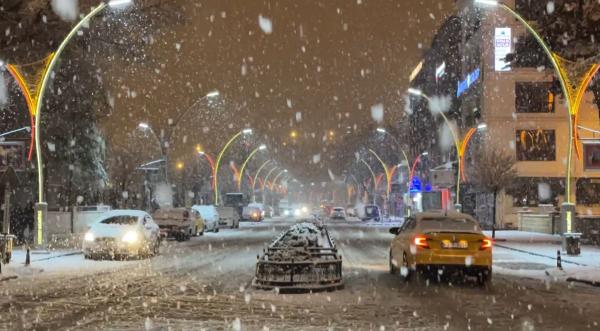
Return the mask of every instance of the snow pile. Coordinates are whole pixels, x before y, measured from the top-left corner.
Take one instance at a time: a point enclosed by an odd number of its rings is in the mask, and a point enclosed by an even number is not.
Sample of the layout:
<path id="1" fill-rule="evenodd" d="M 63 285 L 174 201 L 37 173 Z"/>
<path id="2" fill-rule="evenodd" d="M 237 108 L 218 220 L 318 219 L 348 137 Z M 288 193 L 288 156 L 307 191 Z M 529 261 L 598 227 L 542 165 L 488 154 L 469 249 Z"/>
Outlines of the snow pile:
<path id="1" fill-rule="evenodd" d="M 72 22 L 76 20 L 79 14 L 78 0 L 52 0 L 51 5 L 53 10 L 55 14 L 63 20 L 68 22 Z"/>

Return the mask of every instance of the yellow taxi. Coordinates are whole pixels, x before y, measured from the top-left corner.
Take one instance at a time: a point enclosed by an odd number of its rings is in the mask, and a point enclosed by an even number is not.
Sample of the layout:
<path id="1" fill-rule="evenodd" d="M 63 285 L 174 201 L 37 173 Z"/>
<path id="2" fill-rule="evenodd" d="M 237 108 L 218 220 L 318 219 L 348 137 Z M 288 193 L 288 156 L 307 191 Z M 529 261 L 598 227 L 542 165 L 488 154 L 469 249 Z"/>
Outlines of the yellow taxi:
<path id="1" fill-rule="evenodd" d="M 430 212 L 418 213 L 406 220 L 400 228 L 390 228 L 390 232 L 396 236 L 391 242 L 389 259 L 390 273 L 399 274 L 405 280 L 410 279 L 412 273 L 419 274 L 428 271 L 437 271 L 438 275 L 449 274 L 459 271 L 464 275 L 475 276 L 480 284 L 485 285 L 491 283 L 492 273 L 492 240 L 484 235 L 477 221 L 469 215 L 451 211 Z"/>

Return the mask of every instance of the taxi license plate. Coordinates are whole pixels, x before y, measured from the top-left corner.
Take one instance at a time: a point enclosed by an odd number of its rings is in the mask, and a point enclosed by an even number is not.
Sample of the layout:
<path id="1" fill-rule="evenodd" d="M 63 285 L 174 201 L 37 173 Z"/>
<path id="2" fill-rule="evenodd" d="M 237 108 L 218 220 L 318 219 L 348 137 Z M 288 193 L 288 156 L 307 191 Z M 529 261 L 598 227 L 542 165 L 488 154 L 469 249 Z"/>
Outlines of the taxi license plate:
<path id="1" fill-rule="evenodd" d="M 468 242 L 464 240 L 456 241 L 443 240 L 442 243 L 442 248 L 447 249 L 467 249 L 468 247 Z"/>

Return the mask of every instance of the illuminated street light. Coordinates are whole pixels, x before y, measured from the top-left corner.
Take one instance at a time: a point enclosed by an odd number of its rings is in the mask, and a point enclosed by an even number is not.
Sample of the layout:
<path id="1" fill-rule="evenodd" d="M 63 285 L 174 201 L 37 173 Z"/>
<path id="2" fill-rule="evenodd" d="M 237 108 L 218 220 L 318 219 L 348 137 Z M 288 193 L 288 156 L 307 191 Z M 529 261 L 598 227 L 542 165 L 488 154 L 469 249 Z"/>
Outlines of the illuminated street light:
<path id="1" fill-rule="evenodd" d="M 475 0 L 475 3 L 478 4 L 486 6 L 490 6 L 494 7 L 499 5 L 498 1 L 490 0 Z"/>
<path id="2" fill-rule="evenodd" d="M 241 168 L 240 169 L 238 177 L 238 191 L 242 192 L 241 191 L 241 186 L 243 178 L 243 174 L 247 164 L 249 161 L 258 151 L 267 149 L 267 145 L 262 144 L 261 145 L 253 150 L 248 156 L 243 163 Z"/>
<path id="3" fill-rule="evenodd" d="M 426 151 L 420 154 L 423 156 L 427 156 L 430 154 Z"/>
<path id="4" fill-rule="evenodd" d="M 255 195 L 255 187 L 259 177 L 258 177 L 261 171 L 265 166 L 271 162 L 273 161 L 271 160 L 267 160 L 259 167 L 256 173 L 252 182 L 252 201 L 255 202 L 256 202 Z"/>
<path id="5" fill-rule="evenodd" d="M 131 0 L 126 1 L 122 0 L 114 0 L 108 3 L 103 2 L 93 9 L 78 22 L 69 32 L 59 45 L 55 53 L 51 55 L 51 59 L 39 85 L 39 94 L 34 114 L 36 114 L 35 119 L 35 142 L 36 160 L 38 176 L 38 201 L 35 207 L 35 236 L 35 244 L 41 246 L 44 244 L 43 228 L 46 217 L 47 209 L 47 203 L 45 202 L 44 185 L 44 181 L 41 138 L 40 136 L 41 128 L 41 118 L 44 102 L 43 103 L 45 91 L 51 77 L 55 75 L 54 69 L 62 53 L 71 39 L 75 36 L 82 26 L 86 25 L 90 19 L 105 9 L 112 2 L 111 8 L 115 5 L 124 5 L 131 2 Z"/>
<path id="6" fill-rule="evenodd" d="M 115 8 L 120 7 L 127 6 L 132 4 L 132 0 L 112 0 L 108 2 L 108 4 L 109 6 Z"/>
<path id="7" fill-rule="evenodd" d="M 219 200 L 218 185 L 218 171 L 220 166 L 221 160 L 224 154 L 228 148 L 237 138 L 243 134 L 245 135 L 252 134 L 252 129 L 247 128 L 240 131 L 230 138 L 218 155 L 215 165 L 215 171 L 213 180 L 214 184 L 214 205 L 218 205 Z"/>
<path id="8" fill-rule="evenodd" d="M 410 94 L 417 96 L 424 96 L 422 90 L 413 88 L 410 88 L 406 91 Z M 425 97 L 427 98 L 426 95 Z"/>
<path id="9" fill-rule="evenodd" d="M 141 122 L 143 123 L 139 123 L 138 126 L 141 129 L 148 129 L 150 127 L 147 123 Z"/>
<path id="10" fill-rule="evenodd" d="M 480 130 L 486 130 L 487 128 L 487 124 L 485 123 L 480 123 L 479 125 L 478 123 L 477 129 Z"/>
<path id="11" fill-rule="evenodd" d="M 210 98 L 219 96 L 220 94 L 220 92 L 216 90 L 214 91 L 212 91 L 207 94 L 206 97 Z"/>
<path id="12" fill-rule="evenodd" d="M 180 170 L 184 168 L 184 163 L 182 162 L 177 162 L 176 167 L 179 171 Z"/>

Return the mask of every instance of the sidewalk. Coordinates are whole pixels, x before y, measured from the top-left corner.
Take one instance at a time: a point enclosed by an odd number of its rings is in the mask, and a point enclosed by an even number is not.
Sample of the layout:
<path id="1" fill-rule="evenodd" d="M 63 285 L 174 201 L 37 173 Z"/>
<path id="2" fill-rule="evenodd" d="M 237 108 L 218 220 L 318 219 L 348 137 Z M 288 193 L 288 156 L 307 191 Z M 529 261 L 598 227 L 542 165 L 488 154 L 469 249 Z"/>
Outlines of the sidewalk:
<path id="1" fill-rule="evenodd" d="M 560 235 L 553 235 L 516 231 L 496 231 L 496 239 L 494 245 L 494 264 L 495 272 L 506 274 L 543 279 L 550 278 L 555 281 L 575 281 L 600 286 L 600 247 L 587 245 L 581 247 L 581 254 L 577 256 L 569 256 L 562 249 Z M 557 268 L 557 251 L 561 251 L 562 270 Z M 485 231 L 486 235 L 491 236 L 491 231 Z"/>

